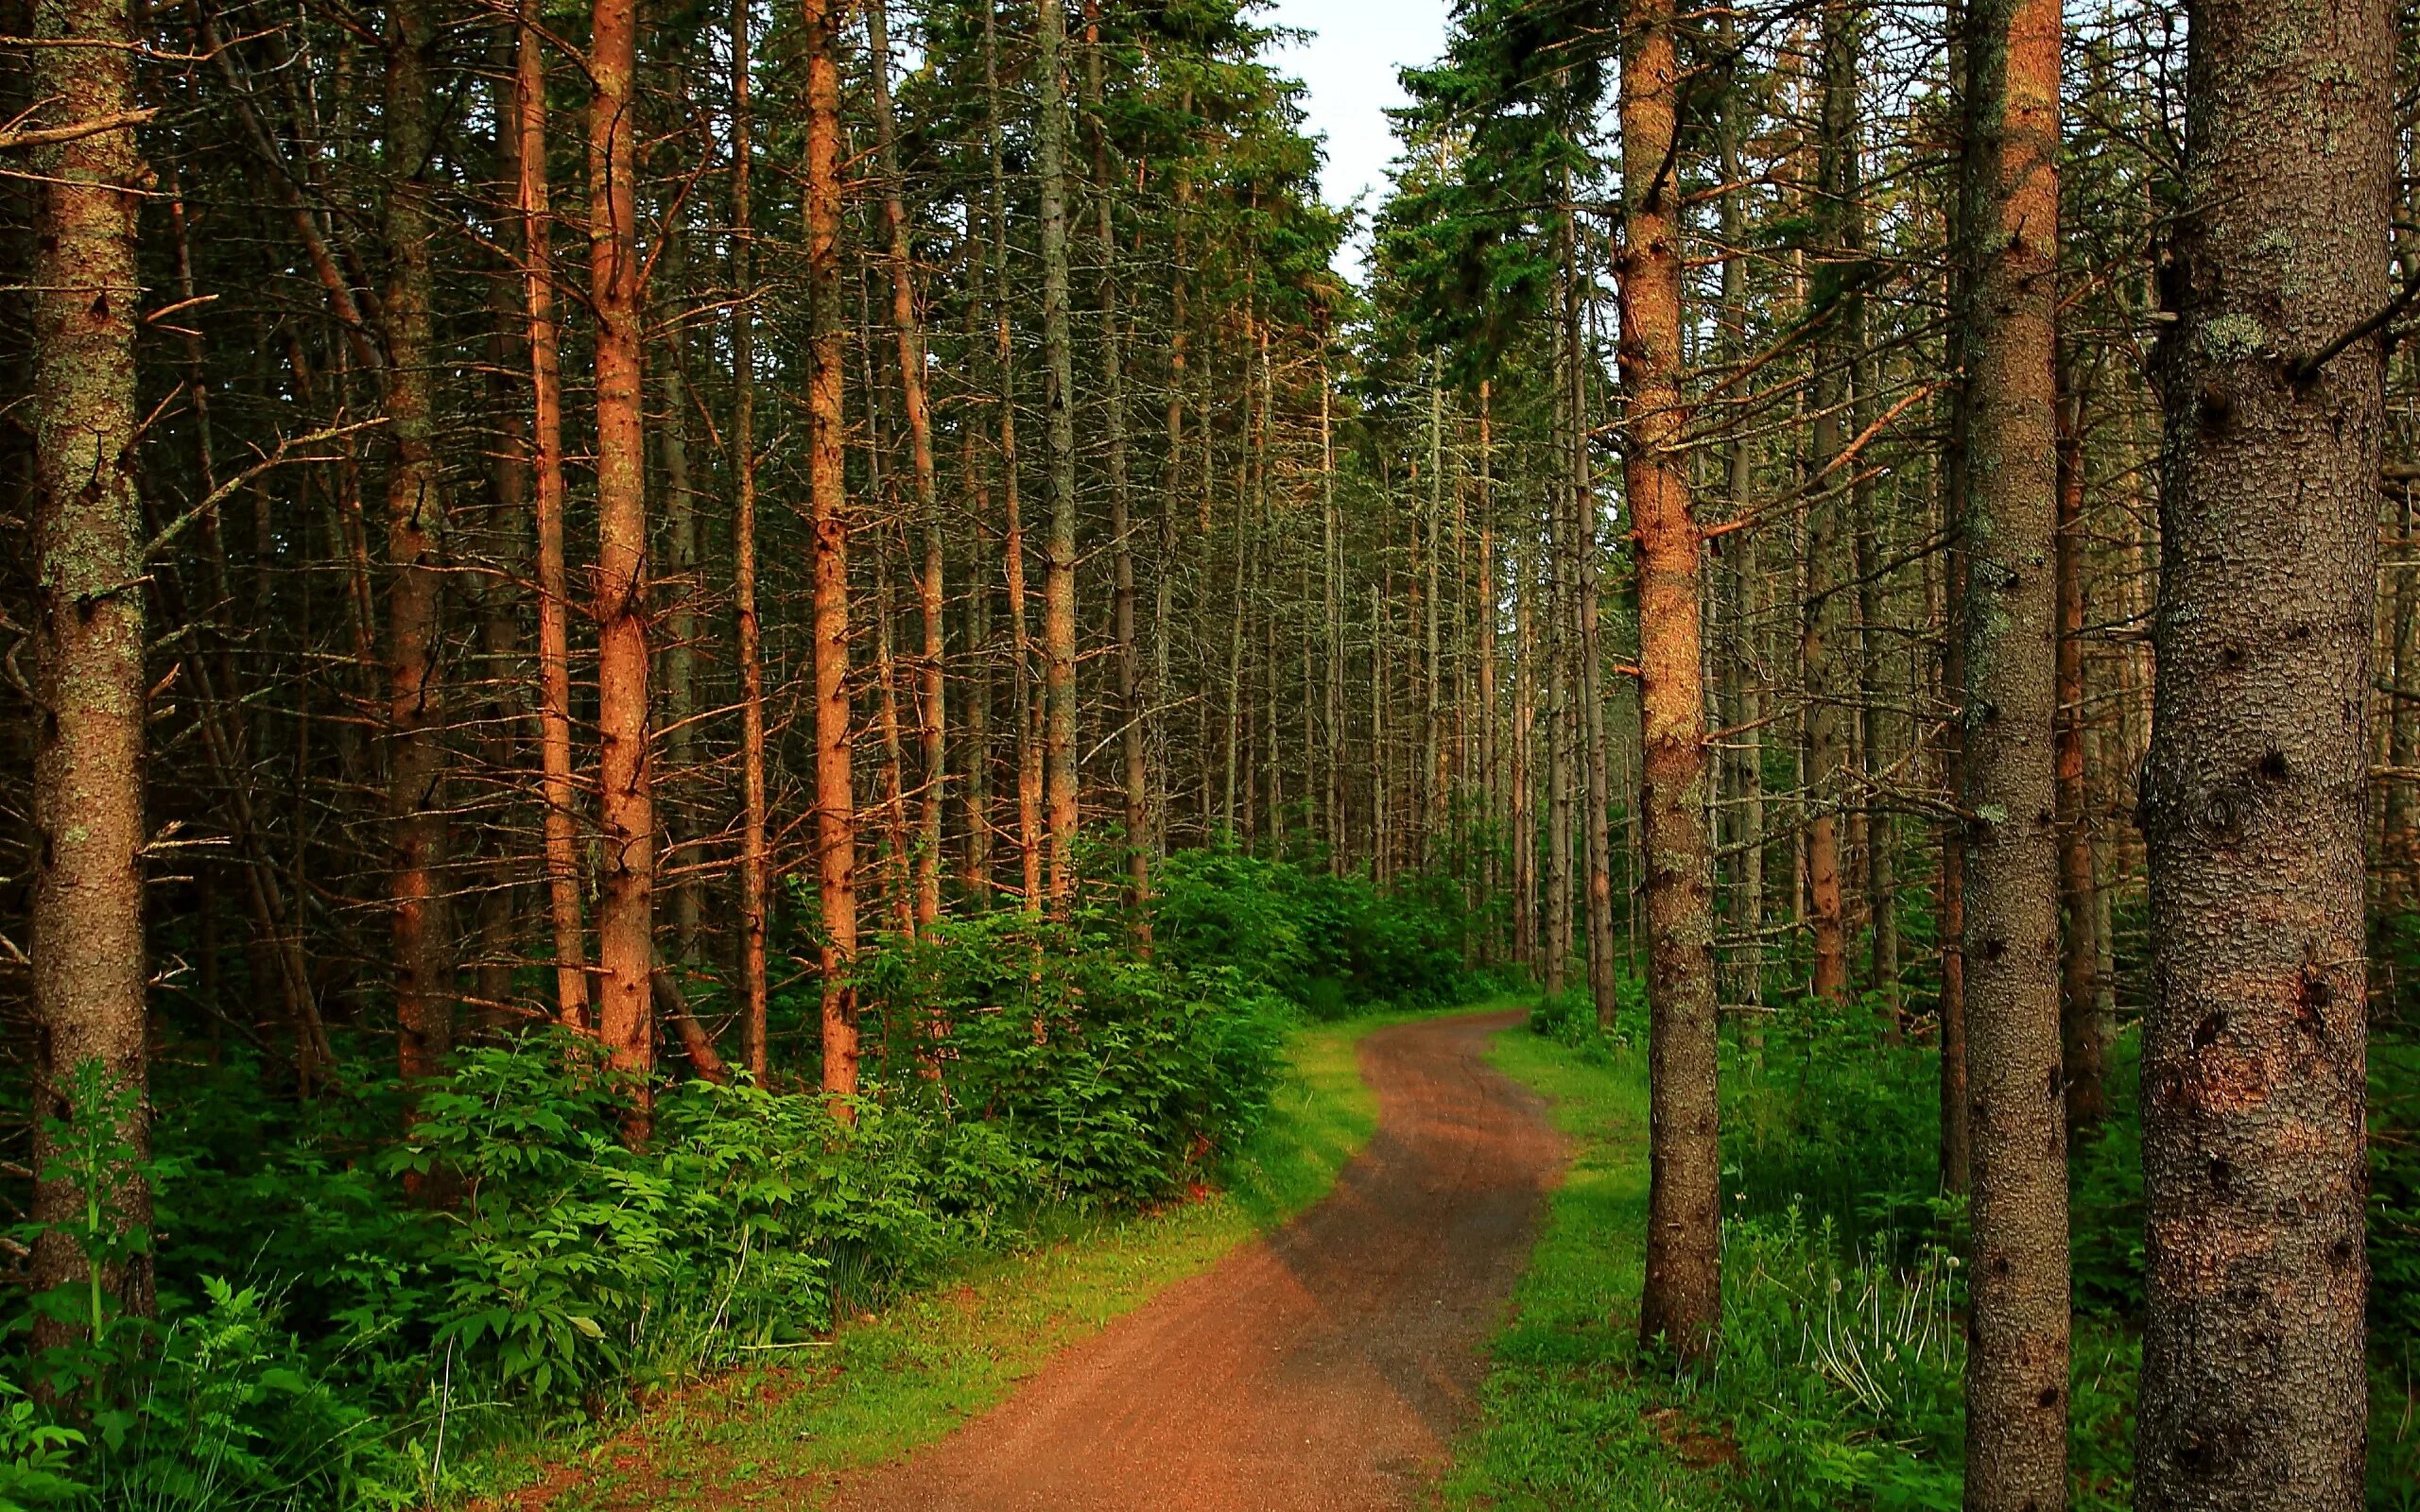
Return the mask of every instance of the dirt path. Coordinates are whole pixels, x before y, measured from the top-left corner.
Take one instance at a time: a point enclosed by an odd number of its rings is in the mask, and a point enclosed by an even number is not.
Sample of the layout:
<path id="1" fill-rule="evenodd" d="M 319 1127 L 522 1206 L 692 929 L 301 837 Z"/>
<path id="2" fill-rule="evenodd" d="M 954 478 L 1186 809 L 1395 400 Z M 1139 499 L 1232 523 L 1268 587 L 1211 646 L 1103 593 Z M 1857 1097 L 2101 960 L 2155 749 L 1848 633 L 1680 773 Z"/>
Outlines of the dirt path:
<path id="1" fill-rule="evenodd" d="M 1381 1106 L 1377 1132 L 1325 1200 L 1272 1235 L 1173 1289 L 1054 1361 L 1008 1401 L 923 1452 L 846 1484 L 834 1505 L 851 1512 L 1371 1512 L 1417 1505 L 1470 1414 L 1487 1343 L 1529 1250 L 1563 1153 L 1536 1098 L 1481 1062 L 1487 1038 L 1517 1017 L 1501 1013 L 1413 1022 L 1375 1031 L 1362 1042 L 1360 1065 Z"/>

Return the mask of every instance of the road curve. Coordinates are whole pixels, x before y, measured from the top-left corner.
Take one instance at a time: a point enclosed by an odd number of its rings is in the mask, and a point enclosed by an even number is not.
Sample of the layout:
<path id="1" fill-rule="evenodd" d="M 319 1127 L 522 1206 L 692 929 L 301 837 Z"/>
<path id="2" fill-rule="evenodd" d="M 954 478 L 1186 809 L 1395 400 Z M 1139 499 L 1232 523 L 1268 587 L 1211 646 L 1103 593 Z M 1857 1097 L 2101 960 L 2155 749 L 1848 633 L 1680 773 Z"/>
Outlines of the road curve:
<path id="1" fill-rule="evenodd" d="M 1374 1031 L 1362 1041 L 1359 1065 L 1380 1106 L 1376 1133 L 1321 1204 L 1057 1357 L 1008 1400 L 924 1451 L 844 1483 L 834 1506 L 847 1512 L 1374 1512 L 1420 1505 L 1472 1410 L 1488 1342 L 1529 1252 L 1564 1153 L 1537 1098 L 1482 1063 L 1486 1040 L 1518 1015 L 1496 1013 L 1414 1022 Z"/>

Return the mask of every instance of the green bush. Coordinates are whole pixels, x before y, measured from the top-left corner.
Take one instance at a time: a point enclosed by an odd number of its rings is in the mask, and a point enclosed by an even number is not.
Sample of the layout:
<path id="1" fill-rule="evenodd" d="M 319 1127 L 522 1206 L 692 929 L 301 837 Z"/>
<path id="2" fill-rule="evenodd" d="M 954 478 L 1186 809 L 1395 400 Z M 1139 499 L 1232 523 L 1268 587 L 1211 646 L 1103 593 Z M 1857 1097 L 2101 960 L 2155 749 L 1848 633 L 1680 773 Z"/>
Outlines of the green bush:
<path id="1" fill-rule="evenodd" d="M 1416 876 L 1385 893 L 1360 873 L 1340 876 L 1219 848 L 1169 855 L 1156 875 L 1155 934 L 1163 959 L 1189 974 L 1233 969 L 1248 988 L 1271 991 L 1322 1017 L 1383 1005 L 1413 1007 L 1466 1001 L 1478 984 L 1463 964 L 1471 925 L 1459 883 L 1443 876 Z"/>

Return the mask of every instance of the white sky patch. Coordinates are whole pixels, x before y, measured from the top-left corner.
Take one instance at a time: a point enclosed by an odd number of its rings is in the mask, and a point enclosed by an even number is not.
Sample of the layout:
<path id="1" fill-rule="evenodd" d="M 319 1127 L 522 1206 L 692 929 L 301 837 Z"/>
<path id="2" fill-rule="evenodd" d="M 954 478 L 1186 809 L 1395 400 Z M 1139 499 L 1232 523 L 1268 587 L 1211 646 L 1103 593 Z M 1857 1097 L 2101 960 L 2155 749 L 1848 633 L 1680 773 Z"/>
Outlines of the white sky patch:
<path id="1" fill-rule="evenodd" d="M 1340 207 L 1363 194 L 1364 225 L 1340 250 L 1335 262 L 1339 271 L 1357 282 L 1364 272 L 1368 249 L 1366 216 L 1378 201 L 1396 146 L 1384 111 L 1409 103 L 1395 77 L 1399 67 L 1431 63 L 1443 49 L 1450 0 L 1274 0 L 1261 15 L 1268 23 L 1312 31 L 1307 42 L 1272 50 L 1273 66 L 1305 81 L 1309 130 L 1325 136 L 1327 161 L 1322 172 L 1322 198 Z"/>

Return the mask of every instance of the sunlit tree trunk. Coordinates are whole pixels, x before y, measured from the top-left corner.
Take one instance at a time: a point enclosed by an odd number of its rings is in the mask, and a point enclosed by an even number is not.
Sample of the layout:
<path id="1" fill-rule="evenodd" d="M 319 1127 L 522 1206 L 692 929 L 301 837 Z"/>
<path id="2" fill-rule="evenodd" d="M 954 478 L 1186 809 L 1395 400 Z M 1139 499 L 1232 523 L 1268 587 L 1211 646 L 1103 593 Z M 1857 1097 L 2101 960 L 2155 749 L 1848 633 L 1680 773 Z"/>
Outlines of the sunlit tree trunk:
<path id="1" fill-rule="evenodd" d="M 588 63 L 593 85 L 588 126 L 590 301 L 597 325 L 596 343 L 597 552 L 593 611 L 598 627 L 598 813 L 601 849 L 598 919 L 597 1033 L 612 1065 L 640 1079 L 628 1132 L 634 1142 L 645 1140 L 649 1122 L 646 1081 L 654 1060 L 652 918 L 656 842 L 651 765 L 643 374 L 644 311 L 634 190 L 636 0 L 595 0 Z"/>
<path id="2" fill-rule="evenodd" d="M 560 360 L 551 261 L 544 63 L 538 0 L 521 0 L 514 95 L 519 146 L 515 157 L 525 304 L 533 405 L 530 436 L 538 636 L 538 683 L 544 847 L 555 963 L 557 1014 L 566 1026 L 585 1027 L 589 999 L 582 924 L 570 715 L 567 573 L 564 534 L 564 488 Z"/>
<path id="3" fill-rule="evenodd" d="M 811 363 L 807 393 L 809 507 L 811 526 L 817 870 L 821 919 L 819 961 L 821 978 L 821 1088 L 834 1099 L 854 1097 L 858 1088 L 858 1027 L 853 973 L 857 946 L 855 803 L 851 764 L 850 642 L 844 395 L 845 331 L 840 304 L 838 236 L 841 219 L 839 85 L 837 51 L 848 0 L 803 0 L 806 96 L 805 212 Z M 850 1105 L 835 1102 L 836 1111 L 847 1119 Z"/>
<path id="4" fill-rule="evenodd" d="M 1641 783 L 1649 961 L 1651 1196 L 1640 1332 L 1648 1343 L 1662 1339 L 1684 1361 L 1699 1360 L 1712 1349 L 1720 1328 L 1720 1160 L 1717 1091 L 1718 1010 L 1713 943 L 1712 862 L 1705 825 L 1708 763 L 1702 632 L 1703 542 L 1690 494 L 1681 381 L 1683 248 L 1675 156 L 1679 87 L 1672 0 L 1639 0 L 1633 8 L 1620 92 L 1624 199 L 1620 369 L 1628 394 L 1629 449 L 1623 482 L 1635 530 L 1640 645 Z"/>

